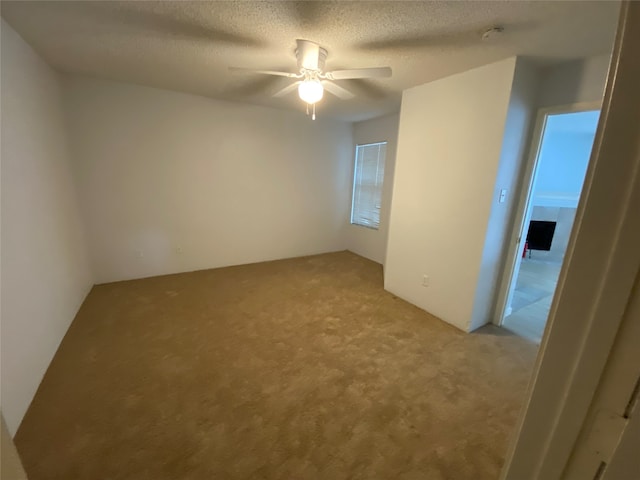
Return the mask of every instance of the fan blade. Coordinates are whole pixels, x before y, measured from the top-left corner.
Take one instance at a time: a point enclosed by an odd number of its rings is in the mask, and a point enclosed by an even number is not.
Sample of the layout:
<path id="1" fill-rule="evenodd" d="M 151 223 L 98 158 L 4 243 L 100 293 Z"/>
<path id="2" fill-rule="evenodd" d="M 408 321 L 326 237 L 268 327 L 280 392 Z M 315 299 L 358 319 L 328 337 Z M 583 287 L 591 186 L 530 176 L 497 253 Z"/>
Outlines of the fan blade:
<path id="1" fill-rule="evenodd" d="M 298 81 L 285 87 L 274 94 L 271 96 L 278 98 L 282 97 L 298 89 L 298 85 L 302 82 Z"/>
<path id="2" fill-rule="evenodd" d="M 392 74 L 392 69 L 389 67 L 379 67 L 375 68 L 363 68 L 359 69 L 339 70 L 325 73 L 326 78 L 333 80 L 351 79 L 370 78 L 381 78 L 390 77 Z"/>
<path id="3" fill-rule="evenodd" d="M 327 91 L 332 94 L 341 99 L 346 100 L 353 98 L 354 94 L 340 86 L 331 82 L 327 80 L 323 80 L 322 84 Z"/>
<path id="4" fill-rule="evenodd" d="M 261 70 L 248 68 L 236 67 L 229 67 L 229 71 L 236 73 L 244 73 L 263 74 L 270 75 L 281 76 L 289 78 L 302 78 L 302 75 L 293 73 L 277 71 L 265 70 Z"/>

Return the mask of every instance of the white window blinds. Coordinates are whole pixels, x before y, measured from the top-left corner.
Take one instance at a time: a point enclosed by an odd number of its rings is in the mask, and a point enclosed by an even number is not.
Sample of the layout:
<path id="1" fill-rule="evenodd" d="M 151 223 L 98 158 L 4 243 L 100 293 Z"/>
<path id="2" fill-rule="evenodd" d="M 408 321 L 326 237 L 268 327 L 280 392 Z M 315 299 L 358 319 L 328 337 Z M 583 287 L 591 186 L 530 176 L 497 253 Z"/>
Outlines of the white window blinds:
<path id="1" fill-rule="evenodd" d="M 380 222 L 380 213 L 387 141 L 364 145 L 357 145 L 354 174 L 354 184 L 351 217 L 351 223 L 371 228 L 378 229 Z"/>

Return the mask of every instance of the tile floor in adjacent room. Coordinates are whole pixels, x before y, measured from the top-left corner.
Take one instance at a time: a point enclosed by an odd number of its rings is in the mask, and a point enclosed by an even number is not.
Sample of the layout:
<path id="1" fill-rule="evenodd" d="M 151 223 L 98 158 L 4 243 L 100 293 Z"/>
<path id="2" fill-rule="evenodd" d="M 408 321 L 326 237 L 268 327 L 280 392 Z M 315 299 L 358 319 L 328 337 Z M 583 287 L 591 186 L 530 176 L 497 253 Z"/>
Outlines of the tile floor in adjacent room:
<path id="1" fill-rule="evenodd" d="M 512 303 L 512 314 L 504 318 L 503 327 L 523 337 L 540 344 L 542 338 L 559 275 L 561 264 L 526 258 L 522 260 Z"/>

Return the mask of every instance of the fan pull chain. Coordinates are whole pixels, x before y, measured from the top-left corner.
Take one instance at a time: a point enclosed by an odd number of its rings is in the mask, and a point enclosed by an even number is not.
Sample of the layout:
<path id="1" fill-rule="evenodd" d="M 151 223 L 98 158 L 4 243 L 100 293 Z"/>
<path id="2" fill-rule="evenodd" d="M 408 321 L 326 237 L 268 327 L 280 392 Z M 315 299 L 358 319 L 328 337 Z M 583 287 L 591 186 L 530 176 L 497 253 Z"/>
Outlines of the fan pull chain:
<path id="1" fill-rule="evenodd" d="M 316 112 L 315 114 L 316 106 L 314 102 L 313 107 L 312 121 L 313 120 L 317 119 L 316 118 Z"/>
<path id="2" fill-rule="evenodd" d="M 309 109 L 309 105 L 307 102 L 306 107 L 306 113 L 308 117 L 310 113 Z"/>

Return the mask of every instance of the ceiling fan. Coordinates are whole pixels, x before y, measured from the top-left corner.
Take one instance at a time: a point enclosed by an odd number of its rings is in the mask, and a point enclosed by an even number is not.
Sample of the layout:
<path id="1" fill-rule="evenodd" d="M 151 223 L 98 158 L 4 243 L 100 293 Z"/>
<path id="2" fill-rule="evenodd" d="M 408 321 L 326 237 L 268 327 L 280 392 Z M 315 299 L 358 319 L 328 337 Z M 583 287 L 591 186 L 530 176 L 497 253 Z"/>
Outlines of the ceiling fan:
<path id="1" fill-rule="evenodd" d="M 384 78 L 392 76 L 391 67 L 362 68 L 324 72 L 327 50 L 316 43 L 308 40 L 296 39 L 297 47 L 295 51 L 299 73 L 277 71 L 235 67 L 230 67 L 230 71 L 240 73 L 250 73 L 280 76 L 295 79 L 296 81 L 275 93 L 273 97 L 282 97 L 297 90 L 299 96 L 307 105 L 307 114 L 309 114 L 309 107 L 312 106 L 312 117 L 315 121 L 315 105 L 324 97 L 324 90 L 341 99 L 349 99 L 355 97 L 350 91 L 332 81 L 339 80 L 374 78 Z"/>

